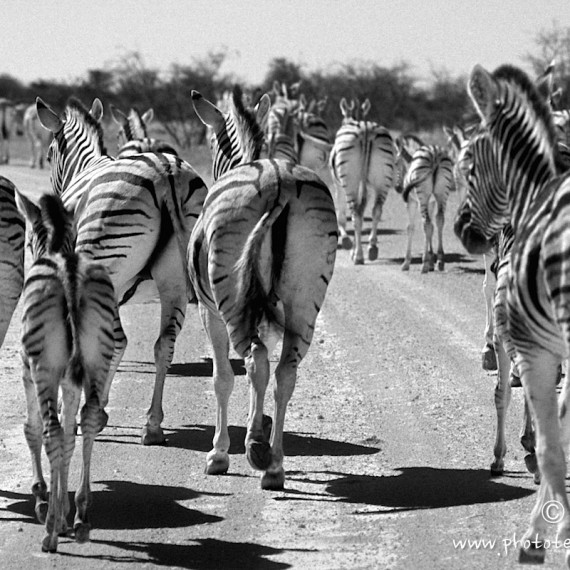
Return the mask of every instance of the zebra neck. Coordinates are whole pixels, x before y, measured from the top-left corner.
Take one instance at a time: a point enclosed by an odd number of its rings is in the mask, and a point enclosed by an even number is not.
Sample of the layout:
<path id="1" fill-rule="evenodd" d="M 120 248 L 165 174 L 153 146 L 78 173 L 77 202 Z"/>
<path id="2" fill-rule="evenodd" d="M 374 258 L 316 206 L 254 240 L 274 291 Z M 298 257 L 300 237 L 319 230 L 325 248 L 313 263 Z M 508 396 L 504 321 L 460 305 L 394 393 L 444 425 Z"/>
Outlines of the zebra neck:
<path id="1" fill-rule="evenodd" d="M 491 134 L 494 140 L 495 154 L 498 158 L 500 172 L 507 189 L 508 200 L 510 205 L 512 226 L 516 229 L 525 219 L 536 204 L 544 202 L 549 196 L 548 182 L 557 175 L 554 157 L 554 150 L 546 137 L 540 132 L 541 126 L 538 122 L 534 124 L 525 117 L 518 117 L 518 121 L 511 122 L 507 121 L 491 129 Z"/>

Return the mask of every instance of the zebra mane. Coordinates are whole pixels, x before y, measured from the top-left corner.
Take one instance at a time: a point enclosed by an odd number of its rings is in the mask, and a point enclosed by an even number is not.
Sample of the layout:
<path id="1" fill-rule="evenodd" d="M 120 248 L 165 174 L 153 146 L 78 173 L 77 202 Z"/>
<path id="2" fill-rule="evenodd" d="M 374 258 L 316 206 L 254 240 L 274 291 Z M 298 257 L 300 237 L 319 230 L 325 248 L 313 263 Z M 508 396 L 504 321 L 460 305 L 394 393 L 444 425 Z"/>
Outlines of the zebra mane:
<path id="1" fill-rule="evenodd" d="M 548 140 L 549 145 L 553 148 L 555 157 L 557 157 L 557 141 L 553 118 L 549 103 L 539 92 L 535 82 L 532 81 L 525 72 L 518 68 L 508 64 L 506 64 L 497 68 L 493 73 L 494 78 L 508 83 L 515 86 L 519 92 L 525 96 L 539 121 L 544 125 Z"/>
<path id="2" fill-rule="evenodd" d="M 255 113 L 250 109 L 245 107 L 243 103 L 243 94 L 240 86 L 235 84 L 232 95 L 232 109 L 243 155 L 244 162 L 250 162 L 259 159 L 264 141 L 264 134 L 257 120 Z"/>
<path id="3" fill-rule="evenodd" d="M 96 138 L 100 152 L 105 156 L 107 153 L 104 143 L 104 139 L 103 130 L 101 124 L 93 117 L 85 106 L 78 98 L 71 96 L 66 103 L 66 117 L 74 116 L 81 122 L 87 126 L 87 127 L 95 132 Z"/>
<path id="4" fill-rule="evenodd" d="M 73 222 L 72 217 L 65 209 L 62 201 L 59 196 L 52 194 L 43 194 L 39 201 L 39 205 L 43 225 L 47 234 L 47 249 L 50 254 L 57 253 L 69 253 L 71 242 L 70 237 L 72 233 L 72 226 Z"/>

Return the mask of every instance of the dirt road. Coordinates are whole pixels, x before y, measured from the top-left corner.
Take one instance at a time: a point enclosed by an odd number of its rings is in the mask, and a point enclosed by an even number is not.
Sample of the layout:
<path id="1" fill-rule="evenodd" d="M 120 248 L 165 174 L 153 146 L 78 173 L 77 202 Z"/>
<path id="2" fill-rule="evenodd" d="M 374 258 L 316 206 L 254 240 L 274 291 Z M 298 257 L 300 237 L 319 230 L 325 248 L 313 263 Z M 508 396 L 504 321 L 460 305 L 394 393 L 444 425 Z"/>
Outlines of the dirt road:
<path id="1" fill-rule="evenodd" d="M 211 445 L 215 410 L 210 349 L 195 308 L 190 308 L 167 381 L 164 405 L 168 446 L 145 448 L 139 444 L 140 431 L 151 396 L 153 377 L 153 346 L 158 329 L 158 304 L 126 308 L 122 311 L 130 345 L 111 389 L 109 425 L 96 441 L 92 466 L 93 496 L 91 543 L 81 545 L 62 537 L 57 555 L 41 554 L 42 527 L 35 522 L 30 494 L 31 466 L 22 428 L 25 412 L 19 360 L 19 312 L 15 317 L 1 352 L 0 381 L 3 388 L 0 404 L 0 569 L 150 568 L 219 569 L 464 568 L 513 568 L 519 555 L 510 541 L 519 540 L 526 529 L 536 489 L 525 469 L 517 435 L 522 415 L 520 390 L 514 394 L 509 424 L 506 476 L 494 480 L 488 477 L 494 434 L 493 375 L 482 372 L 480 362 L 483 324 L 482 259 L 467 256 L 452 232 L 452 220 L 457 204 L 454 195 L 449 206 L 445 234 L 446 272 L 421 275 L 419 253 L 424 239 L 418 223 L 414 262 L 409 273 L 399 271 L 405 248 L 406 211 L 399 195 L 390 194 L 381 225 L 379 261 L 353 267 L 346 251 L 338 251 L 336 271 L 318 322 L 313 345 L 301 367 L 297 386 L 286 420 L 285 453 L 286 487 L 283 492 L 261 492 L 258 476 L 245 461 L 243 443 L 247 411 L 247 385 L 241 360 L 235 359 L 236 385 L 230 407 L 231 465 L 227 476 L 213 477 L 204 475 L 205 456 Z M 47 175 L 16 164 L 0 171 L 25 191 L 35 192 L 49 184 Z M 79 441 L 72 465 L 70 489 L 75 490 L 78 481 L 80 446 Z M 562 551 L 548 551 L 546 568 L 561 566 Z M 461 541 L 485 540 L 476 546 Z"/>

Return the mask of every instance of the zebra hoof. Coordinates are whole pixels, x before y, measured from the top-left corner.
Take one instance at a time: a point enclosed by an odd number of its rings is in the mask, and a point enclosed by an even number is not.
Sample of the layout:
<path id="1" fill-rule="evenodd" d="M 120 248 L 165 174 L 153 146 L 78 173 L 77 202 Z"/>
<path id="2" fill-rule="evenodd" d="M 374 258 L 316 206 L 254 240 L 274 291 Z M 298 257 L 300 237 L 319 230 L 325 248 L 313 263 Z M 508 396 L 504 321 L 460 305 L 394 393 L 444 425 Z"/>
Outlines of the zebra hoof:
<path id="1" fill-rule="evenodd" d="M 421 273 L 424 274 L 425 274 L 432 270 L 427 262 L 422 265 Z"/>
<path id="2" fill-rule="evenodd" d="M 524 458 L 525 465 L 529 473 L 534 474 L 539 472 L 539 469 L 536 456 L 535 453 L 528 453 Z"/>
<path id="3" fill-rule="evenodd" d="M 268 469 L 271 464 L 272 456 L 271 448 L 268 442 L 260 442 L 252 440 L 246 443 L 246 456 L 248 461 L 252 468 L 264 471 Z"/>
<path id="4" fill-rule="evenodd" d="M 264 414 L 263 416 L 262 423 L 263 436 L 265 441 L 269 441 L 271 434 L 273 422 L 272 417 Z"/>
<path id="5" fill-rule="evenodd" d="M 209 475 L 221 475 L 226 474 L 229 468 L 230 462 L 228 453 L 219 452 L 213 449 L 208 455 L 206 464 L 205 473 Z"/>
<path id="6" fill-rule="evenodd" d="M 284 489 L 285 475 L 283 468 L 281 468 L 275 472 L 264 472 L 261 477 L 261 488 L 264 490 L 279 491 Z"/>
<path id="7" fill-rule="evenodd" d="M 351 239 L 347 236 L 343 236 L 341 240 L 341 245 L 343 249 L 348 250 L 352 249 L 353 244 Z"/>
<path id="8" fill-rule="evenodd" d="M 378 257 L 378 247 L 375 245 L 370 245 L 368 249 L 368 257 L 370 261 L 375 261 Z"/>
<path id="9" fill-rule="evenodd" d="M 58 539 L 57 535 L 53 535 L 47 534 L 42 541 L 42 552 L 57 553 Z"/>
<path id="10" fill-rule="evenodd" d="M 405 261 L 401 266 L 401 270 L 404 271 L 409 271 L 410 267 L 410 263 L 409 261 Z"/>
<path id="11" fill-rule="evenodd" d="M 74 525 L 75 541 L 81 544 L 89 542 L 90 538 L 90 534 L 91 526 L 89 523 L 77 523 Z"/>
<path id="12" fill-rule="evenodd" d="M 148 426 L 145 426 L 142 431 L 141 443 L 145 446 L 160 445 L 166 445 L 166 440 L 163 431 L 160 427 L 152 429 Z"/>
<path id="13" fill-rule="evenodd" d="M 488 371 L 493 371 L 497 370 L 497 365 L 496 354 L 494 348 L 491 344 L 487 344 L 484 348 L 482 352 L 482 366 L 483 370 Z"/>
<path id="14" fill-rule="evenodd" d="M 503 476 L 504 472 L 504 469 L 503 462 L 495 461 L 491 464 L 490 471 L 490 476 L 493 477 L 499 477 Z"/>
<path id="15" fill-rule="evenodd" d="M 445 267 L 444 261 L 440 260 L 437 263 L 437 267 L 438 271 L 444 271 Z"/>
<path id="16" fill-rule="evenodd" d="M 530 546 L 528 548 L 522 547 L 519 552 L 519 563 L 524 564 L 543 564 L 545 560 L 545 555 L 546 553 L 544 545 L 542 542 L 532 542 L 525 540 L 524 542 L 528 543 L 530 542 Z"/>
<path id="17" fill-rule="evenodd" d="M 362 265 L 364 264 L 364 260 L 363 258 L 355 257 L 354 260 L 354 265 Z"/>

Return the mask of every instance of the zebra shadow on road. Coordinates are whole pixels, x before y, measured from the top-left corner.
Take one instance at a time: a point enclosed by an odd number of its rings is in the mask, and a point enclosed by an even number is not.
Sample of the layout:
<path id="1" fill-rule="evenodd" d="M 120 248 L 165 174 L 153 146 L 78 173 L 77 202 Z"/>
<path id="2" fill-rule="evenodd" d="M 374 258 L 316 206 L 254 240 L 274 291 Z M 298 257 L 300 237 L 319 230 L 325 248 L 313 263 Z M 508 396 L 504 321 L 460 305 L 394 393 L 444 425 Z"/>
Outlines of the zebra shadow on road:
<path id="1" fill-rule="evenodd" d="M 376 454 L 381 451 L 379 447 L 368 446 L 335 440 L 319 438 L 314 436 L 310 433 L 292 432 L 284 432 L 283 443 L 286 456 L 351 456 Z M 212 449 L 212 441 L 214 434 L 214 427 L 210 425 L 187 425 L 179 429 L 169 430 L 166 435 L 168 446 L 207 453 Z M 246 435 L 246 427 L 229 426 L 230 444 L 229 454 L 240 455 L 245 453 L 244 443 Z"/>
<path id="2" fill-rule="evenodd" d="M 325 493 L 331 496 L 331 500 L 355 504 L 362 504 L 381 507 L 376 514 L 387 514 L 395 512 L 442 508 L 517 500 L 534 494 L 535 490 L 511 485 L 490 477 L 487 469 L 445 469 L 422 466 L 420 467 L 405 467 L 394 469 L 399 472 L 395 475 L 383 476 L 359 475 L 334 472 L 319 472 L 326 477 L 321 480 L 299 478 L 289 473 L 290 480 L 323 485 Z M 374 514 L 374 511 L 366 510 L 366 514 Z"/>
<path id="3" fill-rule="evenodd" d="M 95 481 L 94 486 L 105 485 L 105 490 L 94 490 L 90 516 L 94 526 L 90 545 L 77 545 L 71 537 L 60 537 L 57 557 L 121 564 L 144 564 L 197 570 L 215 568 L 261 568 L 269 570 L 279 570 L 291 567 L 286 564 L 273 561 L 267 558 L 289 551 L 303 552 L 303 549 L 278 549 L 254 543 L 231 542 L 213 539 L 188 539 L 188 544 L 177 544 L 162 542 L 129 541 L 96 539 L 97 535 L 113 536 L 113 531 L 184 528 L 221 522 L 225 519 L 182 506 L 177 502 L 189 500 L 205 495 L 223 497 L 223 493 L 199 493 L 187 488 L 140 484 L 134 481 Z M 1 520 L 36 525 L 39 537 L 43 531 L 42 526 L 36 522 L 32 495 L 0 490 L 0 498 L 9 499 L 8 506 L 1 509 Z M 73 521 L 74 511 L 73 493 L 69 493 L 71 508 L 67 521 Z M 12 517 L 5 514 L 12 513 Z"/>
<path id="4" fill-rule="evenodd" d="M 202 496 L 224 496 L 223 494 L 198 492 L 185 487 L 145 484 L 131 481 L 113 480 L 93 481 L 92 500 L 89 515 L 93 522 L 95 530 L 130 530 L 154 528 L 178 528 L 220 522 L 223 518 L 206 514 L 183 506 L 178 502 L 196 499 Z M 0 510 L 0 520 L 36 524 L 32 494 L 20 493 L 0 490 L 0 498 L 8 499 L 7 505 Z M 75 513 L 74 492 L 69 491 L 70 511 L 67 521 L 72 521 Z"/>
<path id="5" fill-rule="evenodd" d="M 121 564 L 141 564 L 172 568 L 199 570 L 224 569 L 247 569 L 251 568 L 267 570 L 282 570 L 292 567 L 289 564 L 271 560 L 268 557 L 290 552 L 311 552 L 307 549 L 280 549 L 249 542 L 232 542 L 210 538 L 188 539 L 188 544 L 175 544 L 95 540 L 91 541 L 95 545 L 102 545 L 124 550 L 125 554 L 110 554 L 89 556 L 89 560 L 99 560 L 103 562 Z M 64 556 L 75 556 L 72 554 L 59 553 Z M 85 556 L 77 556 L 79 560 Z"/>

